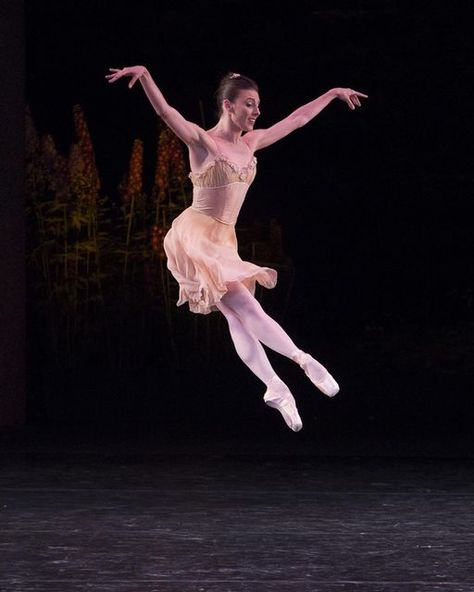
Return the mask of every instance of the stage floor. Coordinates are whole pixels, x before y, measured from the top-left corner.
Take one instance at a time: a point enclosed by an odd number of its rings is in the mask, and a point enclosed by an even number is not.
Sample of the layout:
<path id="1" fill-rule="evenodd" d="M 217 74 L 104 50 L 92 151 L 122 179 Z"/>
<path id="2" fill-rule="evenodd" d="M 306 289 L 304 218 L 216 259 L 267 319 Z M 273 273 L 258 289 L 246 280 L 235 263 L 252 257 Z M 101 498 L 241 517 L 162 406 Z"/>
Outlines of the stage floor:
<path id="1" fill-rule="evenodd" d="M 474 463 L 472 459 L 348 457 L 222 453 L 159 454 L 144 450 L 125 451 L 75 449 L 17 450 L 2 450 L 0 481 L 1 532 L 0 537 L 0 591 L 7 592 L 267 592 L 367 591 L 374 592 L 472 592 L 474 588 Z"/>

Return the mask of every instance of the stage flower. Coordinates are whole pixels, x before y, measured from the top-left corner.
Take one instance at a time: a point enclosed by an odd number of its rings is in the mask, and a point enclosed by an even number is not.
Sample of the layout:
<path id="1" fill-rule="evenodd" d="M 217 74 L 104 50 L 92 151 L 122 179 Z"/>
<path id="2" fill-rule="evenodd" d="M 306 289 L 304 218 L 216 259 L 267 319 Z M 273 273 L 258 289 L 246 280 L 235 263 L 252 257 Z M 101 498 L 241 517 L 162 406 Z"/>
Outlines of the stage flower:
<path id="1" fill-rule="evenodd" d="M 135 139 L 133 145 L 129 166 L 129 172 L 126 178 L 126 190 L 123 194 L 126 202 L 129 203 L 133 196 L 135 200 L 143 200 L 143 142 L 139 139 Z"/>
<path id="2" fill-rule="evenodd" d="M 152 248 L 153 252 L 157 254 L 160 258 L 164 258 L 165 254 L 163 246 L 163 242 L 166 231 L 165 229 L 155 224 L 152 228 L 151 239 L 152 237 Z"/>
<path id="3" fill-rule="evenodd" d="M 65 202 L 68 198 L 70 194 L 70 179 L 68 163 L 68 159 L 57 151 L 54 140 L 50 134 L 47 134 L 41 138 L 41 158 L 48 184 L 50 188 L 59 202 Z"/>
<path id="4" fill-rule="evenodd" d="M 168 128 L 161 129 L 160 127 L 157 151 L 157 157 L 152 195 L 153 199 L 161 203 L 174 192 L 182 193 L 187 176 L 187 172 L 182 145 L 178 137 Z"/>
<path id="5" fill-rule="evenodd" d="M 76 104 L 73 108 L 73 113 L 77 142 L 81 151 L 84 164 L 84 174 L 88 179 L 88 183 L 92 192 L 97 196 L 101 186 L 100 180 L 95 160 L 95 155 L 89 131 L 81 105 Z"/>

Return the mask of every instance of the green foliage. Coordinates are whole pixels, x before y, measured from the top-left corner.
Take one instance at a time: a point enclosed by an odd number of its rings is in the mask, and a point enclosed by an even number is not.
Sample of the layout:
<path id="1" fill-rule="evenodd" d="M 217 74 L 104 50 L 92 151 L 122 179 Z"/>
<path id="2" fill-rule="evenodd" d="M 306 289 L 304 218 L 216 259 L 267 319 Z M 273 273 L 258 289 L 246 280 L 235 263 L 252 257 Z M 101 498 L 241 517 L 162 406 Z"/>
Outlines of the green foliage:
<path id="1" fill-rule="evenodd" d="M 212 335 L 221 331 L 219 314 L 193 319 L 175 306 L 178 296 L 178 286 L 167 270 L 162 240 L 173 219 L 191 202 L 190 185 L 185 176 L 182 148 L 176 138 L 170 137 L 170 132 L 159 128 L 157 142 L 157 166 L 153 188 L 149 192 L 143 191 L 143 146 L 140 140 L 134 141 L 128 174 L 124 174 L 115 199 L 101 193 L 102 184 L 95 166 L 95 157 L 84 116 L 79 106 L 74 106 L 74 114 L 78 139 L 71 146 L 68 157 L 59 153 L 51 136 L 38 137 L 29 110 L 26 122 L 26 180 L 27 252 L 30 318 L 35 331 L 41 335 L 40 344 L 58 364 L 68 367 L 91 355 L 115 368 L 121 368 L 123 360 L 140 362 L 150 352 L 172 362 L 180 350 L 179 343 L 183 340 L 189 350 L 190 339 L 200 345 L 196 348 L 208 357 Z M 262 242 L 258 240 L 242 248 L 253 252 Z"/>

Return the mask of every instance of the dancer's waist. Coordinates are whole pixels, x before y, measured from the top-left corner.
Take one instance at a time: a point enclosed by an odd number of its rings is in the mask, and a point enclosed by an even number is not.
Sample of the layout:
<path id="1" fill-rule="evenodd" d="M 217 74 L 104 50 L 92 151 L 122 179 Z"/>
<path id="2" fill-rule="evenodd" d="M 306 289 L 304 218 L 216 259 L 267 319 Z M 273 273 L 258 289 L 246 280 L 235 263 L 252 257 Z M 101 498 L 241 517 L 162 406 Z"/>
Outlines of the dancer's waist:
<path id="1" fill-rule="evenodd" d="M 191 207 L 195 210 L 203 214 L 211 217 L 221 223 L 229 225 L 235 225 L 248 188 L 247 184 L 239 183 L 233 183 L 225 186 L 212 188 L 195 186 L 193 193 L 193 200 Z"/>

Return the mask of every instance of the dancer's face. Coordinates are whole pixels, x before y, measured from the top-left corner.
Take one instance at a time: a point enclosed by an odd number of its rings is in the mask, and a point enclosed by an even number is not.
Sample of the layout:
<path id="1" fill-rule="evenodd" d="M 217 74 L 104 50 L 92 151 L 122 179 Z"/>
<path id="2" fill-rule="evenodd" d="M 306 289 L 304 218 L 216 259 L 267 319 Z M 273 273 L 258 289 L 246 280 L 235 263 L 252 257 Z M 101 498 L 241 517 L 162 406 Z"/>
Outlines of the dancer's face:
<path id="1" fill-rule="evenodd" d="M 256 120 L 260 114 L 259 103 L 260 105 L 260 99 L 258 94 L 255 90 L 249 89 L 240 90 L 235 102 L 228 101 L 228 111 L 233 123 L 243 131 L 249 131 L 253 129 Z"/>

